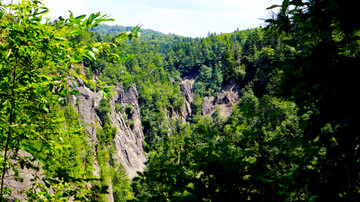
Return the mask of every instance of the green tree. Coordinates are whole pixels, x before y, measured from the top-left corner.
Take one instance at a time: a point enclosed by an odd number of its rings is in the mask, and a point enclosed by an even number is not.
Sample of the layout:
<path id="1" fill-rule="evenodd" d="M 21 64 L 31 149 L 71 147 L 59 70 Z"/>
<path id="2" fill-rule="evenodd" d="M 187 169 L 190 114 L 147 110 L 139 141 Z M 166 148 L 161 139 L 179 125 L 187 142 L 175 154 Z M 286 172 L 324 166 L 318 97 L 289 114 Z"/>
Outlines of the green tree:
<path id="1" fill-rule="evenodd" d="M 68 93 L 77 93 L 68 88 L 67 79 L 72 73 L 76 77 L 76 73 L 72 71 L 72 64 L 81 62 L 85 57 L 93 61 L 99 52 L 104 51 L 109 48 L 111 43 L 79 43 L 79 37 L 83 36 L 89 29 L 98 25 L 102 22 L 111 20 L 106 15 L 92 14 L 87 17 L 83 15 L 76 17 L 70 12 L 69 19 L 60 18 L 54 23 L 47 21 L 43 24 L 43 17 L 49 10 L 39 1 L 24 1 L 18 3 L 10 4 L 0 3 L 0 137 L 1 141 L 0 150 L 5 152 L 0 154 L 1 184 L 1 199 L 8 192 L 4 185 L 4 177 L 9 169 L 16 169 L 9 161 L 11 151 L 16 153 L 20 149 L 27 151 L 35 156 L 38 161 L 51 165 L 54 161 L 59 160 L 59 156 L 67 148 L 62 146 L 60 141 L 65 139 L 64 135 L 72 131 L 64 129 L 65 117 L 55 110 L 63 101 Z M 62 197 L 66 198 L 74 194 L 76 199 L 83 197 L 86 193 L 74 187 L 86 188 L 82 182 L 70 180 L 74 177 L 66 178 L 68 174 L 60 172 L 55 175 L 64 185 L 64 190 L 68 195 L 54 195 L 53 200 L 58 200 Z M 120 40 L 127 36 L 122 35 L 114 38 Z M 74 185 L 73 192 L 68 189 Z M 111 57 L 120 57 L 112 53 Z M 32 164 L 26 164 L 30 169 Z M 28 143 L 36 143 L 35 146 Z"/>
<path id="2" fill-rule="evenodd" d="M 358 129 L 359 117 L 359 107 L 353 87 L 357 86 L 357 70 L 360 63 L 360 58 L 358 45 L 360 40 L 359 33 L 360 27 L 357 19 L 352 16 L 356 11 L 354 5 L 348 2 L 338 0 L 322 1 L 318 0 L 308 1 L 292 1 L 284 0 L 282 5 L 275 5 L 269 8 L 279 7 L 280 11 L 274 18 L 267 20 L 271 25 L 271 29 L 276 29 L 284 33 L 286 37 L 284 41 L 285 45 L 293 50 L 282 65 L 283 75 L 282 96 L 293 98 L 300 108 L 300 114 L 310 110 L 314 112 L 303 125 L 306 140 L 315 143 L 304 145 L 304 150 L 307 155 L 303 157 L 304 165 L 314 157 L 318 158 L 319 151 L 323 146 L 327 152 L 324 159 L 318 161 L 311 170 L 304 167 L 298 171 L 297 183 L 310 191 L 308 197 L 317 197 L 320 201 L 333 200 L 351 201 L 359 199 L 359 175 L 360 171 L 358 146 L 360 143 Z"/>
<path id="3" fill-rule="evenodd" d="M 304 200 L 303 194 L 307 193 L 305 189 L 298 190 L 293 175 L 299 167 L 301 162 L 303 139 L 302 132 L 299 127 L 300 119 L 297 115 L 297 109 L 294 103 L 279 98 L 268 96 L 257 98 L 249 88 L 245 92 L 228 124 L 224 128 L 224 132 L 220 132 L 207 125 L 212 123 L 212 119 L 205 118 L 201 119 L 192 132 L 172 137 L 163 148 L 152 154 L 146 171 L 134 179 L 133 187 L 137 198 L 141 200 L 163 200 L 186 201 L 212 200 L 217 201 L 229 201 L 234 199 L 241 200 Z"/>

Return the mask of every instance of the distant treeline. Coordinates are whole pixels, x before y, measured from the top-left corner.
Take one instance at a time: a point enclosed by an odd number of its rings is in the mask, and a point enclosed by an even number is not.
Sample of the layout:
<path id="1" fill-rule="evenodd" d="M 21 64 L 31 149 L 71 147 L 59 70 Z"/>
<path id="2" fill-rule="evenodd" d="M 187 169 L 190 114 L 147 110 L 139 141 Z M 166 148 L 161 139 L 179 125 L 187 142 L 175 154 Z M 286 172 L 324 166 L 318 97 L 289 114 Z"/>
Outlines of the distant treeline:
<path id="1" fill-rule="evenodd" d="M 121 33 L 126 32 L 132 31 L 135 27 L 133 26 L 128 26 L 114 25 L 110 25 L 102 24 L 96 27 L 92 28 L 91 27 L 91 31 L 97 32 L 103 35 L 107 35 L 108 34 L 113 37 L 114 36 Z M 158 35 L 166 35 L 163 33 L 150 29 L 141 29 L 140 32 L 143 35 L 147 35 L 151 34 Z"/>

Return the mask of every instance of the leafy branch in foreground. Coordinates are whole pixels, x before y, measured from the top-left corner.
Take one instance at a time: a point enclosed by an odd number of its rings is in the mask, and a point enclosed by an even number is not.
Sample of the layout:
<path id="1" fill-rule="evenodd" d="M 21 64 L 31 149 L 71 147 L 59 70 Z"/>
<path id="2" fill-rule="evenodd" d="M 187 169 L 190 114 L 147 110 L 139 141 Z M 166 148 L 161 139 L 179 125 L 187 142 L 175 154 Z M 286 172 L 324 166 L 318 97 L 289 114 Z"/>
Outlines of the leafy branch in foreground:
<path id="1" fill-rule="evenodd" d="M 39 0 L 24 1 L 14 4 L 0 3 L 0 140 L 4 143 L 0 145 L 0 151 L 4 151 L 0 156 L 1 187 L 0 198 L 3 198 L 5 189 L 4 180 L 6 174 L 12 166 L 9 160 L 11 151 L 25 150 L 32 154 L 41 162 L 51 163 L 66 147 L 60 146 L 61 140 L 65 139 L 65 135 L 69 133 L 64 127 L 65 120 L 62 114 L 53 112 L 61 103 L 69 93 L 77 93 L 68 88 L 67 80 L 72 74 L 71 67 L 73 63 L 79 63 L 85 58 L 95 60 L 98 53 L 102 51 L 106 52 L 111 46 L 116 46 L 116 42 L 83 44 L 79 43 L 77 38 L 90 29 L 106 21 L 113 21 L 106 15 L 92 14 L 87 18 L 85 14 L 75 18 L 70 11 L 70 19 L 65 19 L 61 17 L 56 21 L 43 23 L 43 16 L 49 11 Z M 28 142 L 35 142 L 39 145 L 29 145 Z M 128 37 L 133 36 L 135 32 L 125 35 Z M 112 53 L 112 57 L 119 57 Z M 122 35 L 122 39 L 127 38 Z M 42 149 L 35 148 L 37 146 Z"/>

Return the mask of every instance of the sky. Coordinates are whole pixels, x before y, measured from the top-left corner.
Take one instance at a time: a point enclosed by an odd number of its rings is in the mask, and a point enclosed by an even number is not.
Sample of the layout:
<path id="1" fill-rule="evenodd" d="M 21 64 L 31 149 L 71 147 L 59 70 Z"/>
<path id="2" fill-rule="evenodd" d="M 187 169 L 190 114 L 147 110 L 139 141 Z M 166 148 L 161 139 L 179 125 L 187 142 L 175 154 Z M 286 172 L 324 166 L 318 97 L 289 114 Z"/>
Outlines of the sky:
<path id="1" fill-rule="evenodd" d="M 269 12 L 265 9 L 275 4 L 281 4 L 282 0 L 45 0 L 43 1 L 50 11 L 48 15 L 55 20 L 58 16 L 69 17 L 69 9 L 76 15 L 87 14 L 99 12 L 110 15 L 116 21 L 105 23 L 112 25 L 134 26 L 140 25 L 144 28 L 151 29 L 162 32 L 166 34 L 170 33 L 184 36 L 195 37 L 205 37 L 209 33 L 228 33 L 232 32 L 238 28 L 241 30 L 260 26 L 265 24 L 263 19 L 269 17 Z"/>

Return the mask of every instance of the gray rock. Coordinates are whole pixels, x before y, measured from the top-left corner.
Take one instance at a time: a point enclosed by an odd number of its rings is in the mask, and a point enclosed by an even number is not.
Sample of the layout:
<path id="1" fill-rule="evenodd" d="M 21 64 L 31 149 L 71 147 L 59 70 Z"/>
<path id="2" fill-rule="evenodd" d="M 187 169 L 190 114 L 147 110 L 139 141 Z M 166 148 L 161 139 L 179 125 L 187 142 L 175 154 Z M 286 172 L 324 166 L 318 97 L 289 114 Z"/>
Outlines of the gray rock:
<path id="1" fill-rule="evenodd" d="M 204 116 L 208 114 L 210 114 L 210 115 L 214 113 L 216 108 L 214 104 L 215 97 L 211 96 L 209 97 L 204 97 L 202 105 L 202 115 Z"/>
<path id="2" fill-rule="evenodd" d="M 4 198 L 9 199 L 7 200 L 14 201 L 18 200 L 20 201 L 24 201 L 26 197 L 26 195 L 25 191 L 32 187 L 33 183 L 40 183 L 42 182 L 42 178 L 44 178 L 44 173 L 40 165 L 36 160 L 33 164 L 34 166 L 39 167 L 39 171 L 38 171 L 24 167 L 24 169 L 18 166 L 14 166 L 19 172 L 19 176 L 22 180 L 22 182 L 16 180 L 15 172 L 11 169 L 6 173 L 4 180 L 4 186 L 10 188 L 12 192 L 11 191 L 11 196 L 7 195 L 4 195 Z M 10 156 L 12 156 L 15 158 L 10 158 L 10 163 L 14 164 L 18 163 L 20 159 L 24 159 L 24 157 L 34 158 L 33 157 L 30 153 L 29 153 L 21 150 L 16 154 L 13 153 L 15 152 L 10 151 Z M 4 154 L 4 152 L 1 153 Z"/>
<path id="3" fill-rule="evenodd" d="M 122 85 L 118 83 L 117 87 L 111 90 L 117 94 L 111 94 L 110 103 L 111 110 L 110 115 L 111 125 L 117 128 L 117 132 L 113 140 L 113 143 L 116 149 L 114 156 L 117 161 L 123 165 L 130 179 L 134 177 L 138 171 L 143 172 L 147 158 L 143 150 L 144 144 L 144 136 L 139 111 L 139 106 L 137 97 L 138 95 L 135 85 L 131 85 L 126 92 L 123 89 Z M 97 140 L 96 127 L 101 127 L 102 124 L 100 119 L 95 110 L 96 106 L 101 102 L 102 98 L 99 92 L 93 92 L 84 85 L 76 88 L 81 94 L 70 96 L 69 101 L 75 108 L 83 121 L 84 126 L 94 146 L 95 154 L 96 156 L 98 143 Z M 121 111 L 117 112 L 116 109 L 116 104 L 124 109 L 130 105 L 132 108 L 132 116 L 124 116 Z M 95 155 L 94 158 L 94 175 L 100 176 L 100 169 Z M 110 191 L 108 198 L 109 201 L 114 201 Z M 110 183 L 109 190 L 113 190 Z M 131 123 L 131 127 L 128 123 Z"/>
<path id="4" fill-rule="evenodd" d="M 186 78 L 179 84 L 180 88 L 180 90 L 184 98 L 184 105 L 181 111 L 181 118 L 183 122 L 186 122 L 187 118 L 190 117 L 191 113 L 192 113 L 191 106 L 194 100 L 193 87 L 194 81 L 195 83 L 195 78 Z"/>
<path id="5" fill-rule="evenodd" d="M 79 77 L 78 82 L 79 87 L 83 87 L 84 85 L 84 81 L 80 78 Z"/>
<path id="6" fill-rule="evenodd" d="M 239 96 L 240 88 L 235 81 L 231 81 L 222 87 L 221 90 L 216 99 L 212 96 L 203 98 L 202 113 L 203 116 L 207 115 L 211 115 L 213 117 L 216 110 L 216 106 L 219 105 L 220 109 L 220 115 L 224 117 L 229 117 L 232 113 L 233 105 L 239 100 Z M 194 100 L 193 87 L 195 80 L 196 76 L 194 74 L 193 76 L 184 78 L 184 80 L 179 84 L 181 92 L 184 98 L 184 105 L 181 111 L 181 116 L 184 123 L 187 118 L 191 116 L 192 112 L 191 109 L 191 105 Z M 172 117 L 176 117 L 176 114 L 172 113 Z"/>
<path id="7" fill-rule="evenodd" d="M 111 114 L 112 126 L 117 127 L 117 133 L 114 139 L 114 142 L 116 150 L 116 156 L 119 161 L 124 167 L 130 179 L 136 176 L 136 172 L 144 170 L 147 159 L 145 154 L 143 150 L 144 144 L 144 137 L 139 110 L 139 106 L 137 97 L 138 95 L 135 85 L 131 85 L 125 93 L 123 90 L 122 85 L 119 84 L 113 91 L 118 93 L 113 95 L 112 94 L 111 105 Z M 115 110 L 116 104 L 124 109 L 130 105 L 132 108 L 132 116 L 124 117 L 122 113 Z M 126 119 L 128 119 L 128 122 L 132 123 L 132 126 L 126 125 Z"/>

